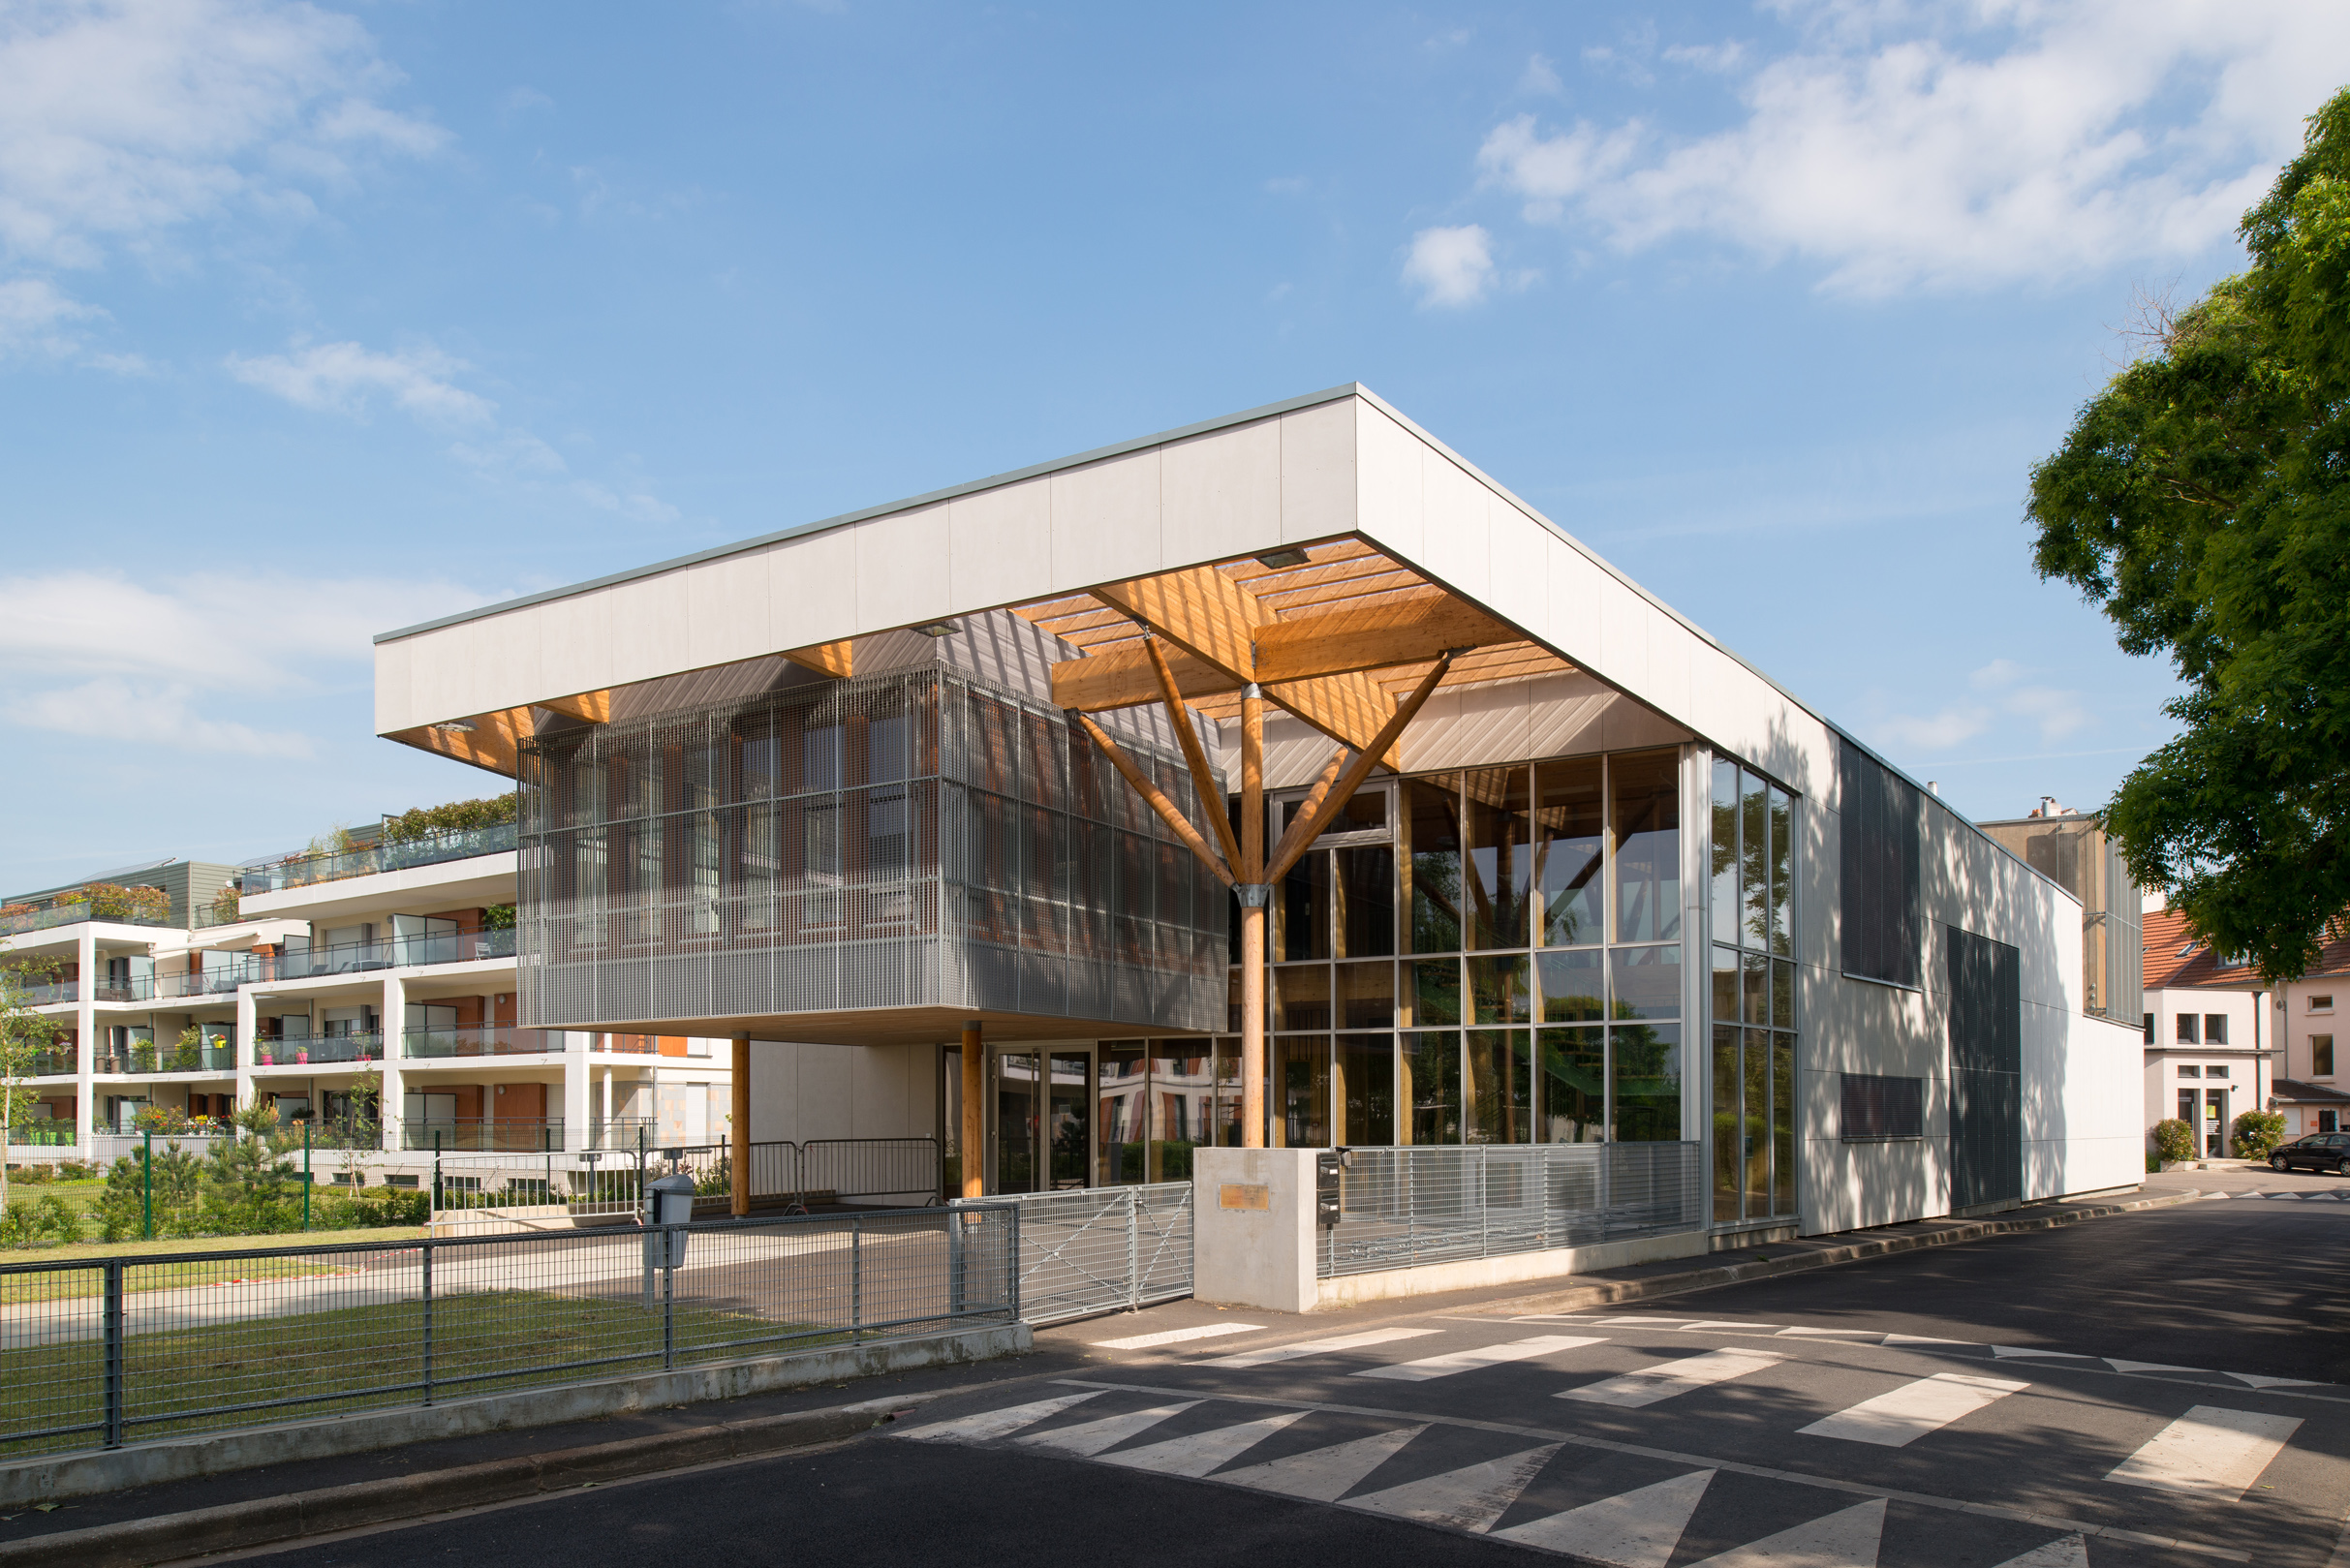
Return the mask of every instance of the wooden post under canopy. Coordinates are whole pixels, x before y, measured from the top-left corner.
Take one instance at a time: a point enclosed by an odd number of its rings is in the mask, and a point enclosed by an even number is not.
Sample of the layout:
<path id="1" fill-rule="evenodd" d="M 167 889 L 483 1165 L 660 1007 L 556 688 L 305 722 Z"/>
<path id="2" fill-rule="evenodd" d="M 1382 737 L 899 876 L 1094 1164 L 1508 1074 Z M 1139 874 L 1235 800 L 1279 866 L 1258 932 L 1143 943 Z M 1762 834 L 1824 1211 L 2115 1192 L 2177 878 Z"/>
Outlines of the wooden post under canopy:
<path id="1" fill-rule="evenodd" d="M 982 1100 L 983 1090 L 982 1027 L 977 1020 L 965 1023 L 960 1038 L 962 1096 L 960 1175 L 962 1197 L 974 1198 L 983 1197 L 984 1172 Z"/>
<path id="2" fill-rule="evenodd" d="M 731 1214 L 738 1217 L 749 1214 L 751 1196 L 751 1058 L 749 1033 L 736 1031 L 731 1037 L 731 1105 L 729 1192 Z"/>

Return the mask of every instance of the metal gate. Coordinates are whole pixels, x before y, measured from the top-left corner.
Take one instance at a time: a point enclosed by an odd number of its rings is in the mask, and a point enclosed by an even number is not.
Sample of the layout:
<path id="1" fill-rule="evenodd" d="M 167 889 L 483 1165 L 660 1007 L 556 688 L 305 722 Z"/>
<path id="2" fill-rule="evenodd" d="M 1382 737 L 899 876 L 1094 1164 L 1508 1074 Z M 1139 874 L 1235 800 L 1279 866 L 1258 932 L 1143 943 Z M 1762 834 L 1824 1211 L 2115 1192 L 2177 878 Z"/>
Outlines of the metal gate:
<path id="1" fill-rule="evenodd" d="M 1018 1207 L 1019 1316 L 1032 1324 L 1051 1323 L 1122 1310 L 1190 1295 L 1192 1287 L 1192 1184 L 1182 1182 L 959 1200 L 955 1206 Z"/>

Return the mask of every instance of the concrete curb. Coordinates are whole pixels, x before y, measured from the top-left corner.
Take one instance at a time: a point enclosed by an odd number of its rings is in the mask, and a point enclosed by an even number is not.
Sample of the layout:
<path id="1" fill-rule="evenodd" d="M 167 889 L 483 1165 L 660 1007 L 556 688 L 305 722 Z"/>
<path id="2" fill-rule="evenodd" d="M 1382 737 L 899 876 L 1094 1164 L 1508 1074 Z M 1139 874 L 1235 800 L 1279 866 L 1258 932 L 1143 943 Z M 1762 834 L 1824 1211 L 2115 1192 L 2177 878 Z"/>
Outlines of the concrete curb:
<path id="1" fill-rule="evenodd" d="M 448 1437 L 553 1425 L 940 1366 L 963 1365 L 1027 1351 L 1034 1343 L 1029 1325 L 1012 1323 L 701 1366 L 670 1371 L 482 1396 L 430 1406 L 406 1406 L 319 1420 L 141 1442 L 109 1451 L 69 1453 L 0 1465 L 0 1509 L 294 1461 L 386 1449 Z"/>
<path id="2" fill-rule="evenodd" d="M 1642 1279 L 1591 1284 L 1485 1304 L 1483 1310 L 1512 1310 L 1523 1313 L 1570 1310 L 1694 1291 L 1998 1235 L 2045 1231 L 2091 1219 L 2185 1203 L 2203 1195 L 2192 1191 L 2118 1204 L 2099 1205 L 2036 1218 L 1973 1221 L 1924 1234 L 1889 1238 L 1811 1250 L 1787 1257 L 1713 1267 Z"/>
<path id="3" fill-rule="evenodd" d="M 144 1564 L 250 1549 L 304 1537 L 443 1514 L 601 1483 L 835 1441 L 871 1430 L 936 1394 L 875 1400 L 812 1412 L 796 1412 L 298 1492 L 0 1543 L 0 1568 L 141 1568 Z"/>

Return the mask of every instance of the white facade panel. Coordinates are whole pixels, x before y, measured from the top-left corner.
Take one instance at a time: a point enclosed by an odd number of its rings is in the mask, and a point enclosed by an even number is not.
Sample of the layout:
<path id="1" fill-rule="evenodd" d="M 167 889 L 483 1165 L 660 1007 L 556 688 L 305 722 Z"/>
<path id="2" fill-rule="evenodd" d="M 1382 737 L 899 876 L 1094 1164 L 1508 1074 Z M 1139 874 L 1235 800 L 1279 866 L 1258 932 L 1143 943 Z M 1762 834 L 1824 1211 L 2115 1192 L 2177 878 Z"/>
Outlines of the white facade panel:
<path id="1" fill-rule="evenodd" d="M 1492 495 L 1486 487 L 1442 454 L 1428 452 L 1423 459 L 1424 533 L 1420 560 L 1426 575 L 1481 603 L 1493 603 L 1493 578 L 1488 509 Z"/>
<path id="2" fill-rule="evenodd" d="M 860 628 L 854 585 L 856 577 L 856 540 L 850 529 L 838 529 L 780 541 L 766 548 L 764 563 L 768 583 L 768 640 L 771 651 L 801 648 L 846 639 Z"/>
<path id="3" fill-rule="evenodd" d="M 1419 439 L 1368 402 L 1356 404 L 1357 527 L 1365 536 L 1407 561 L 1418 561 L 1424 557 L 1425 532 L 1424 461 L 1438 461 Z"/>
<path id="4" fill-rule="evenodd" d="M 856 624 L 862 629 L 904 626 L 943 619 L 956 612 L 950 575 L 950 520 L 948 505 L 941 504 L 854 524 Z"/>
<path id="5" fill-rule="evenodd" d="M 610 596 L 597 593 L 574 600 L 551 600 L 537 619 L 542 671 L 563 673 L 580 683 L 573 690 L 543 693 L 550 696 L 567 696 L 607 689 L 613 684 L 613 644 Z M 762 613 L 766 604 L 762 595 L 757 603 Z"/>
<path id="6" fill-rule="evenodd" d="M 685 571 L 674 570 L 600 590 L 609 596 L 614 677 L 618 684 L 694 668 L 687 620 L 690 610 Z M 571 690 L 563 681 L 553 683 Z"/>
<path id="7" fill-rule="evenodd" d="M 1357 422 L 1358 399 L 1347 399 L 1281 415 L 1281 541 L 1295 542 L 1336 536 L 1355 529 L 1358 514 Z"/>
<path id="8" fill-rule="evenodd" d="M 1512 624 L 1532 629 L 1553 624 L 1548 611 L 1549 573 L 1546 561 L 1557 538 L 1545 527 L 1528 516 L 1505 497 L 1485 491 L 1489 562 L 1486 598 L 1492 608 Z"/>
<path id="9" fill-rule="evenodd" d="M 1012 603 L 1051 577 L 1050 485 L 1040 477 L 958 498 L 949 503 L 951 600 L 957 614 Z"/>
<path id="10" fill-rule="evenodd" d="M 729 557 L 691 567 L 685 569 L 687 656 L 698 667 L 755 658 L 776 651 L 766 642 L 768 583 L 758 559 Z"/>
<path id="11" fill-rule="evenodd" d="M 1283 483 L 1283 432 L 1280 420 L 1270 419 L 1170 444 L 1160 453 L 1161 515 L 1160 558 L 1171 566 L 1195 565 L 1251 553 L 1281 537 Z"/>
<path id="12" fill-rule="evenodd" d="M 1052 592 L 1073 592 L 1098 584 L 1128 579 L 1162 569 L 1160 523 L 1160 450 L 1156 447 L 1051 476 Z"/>

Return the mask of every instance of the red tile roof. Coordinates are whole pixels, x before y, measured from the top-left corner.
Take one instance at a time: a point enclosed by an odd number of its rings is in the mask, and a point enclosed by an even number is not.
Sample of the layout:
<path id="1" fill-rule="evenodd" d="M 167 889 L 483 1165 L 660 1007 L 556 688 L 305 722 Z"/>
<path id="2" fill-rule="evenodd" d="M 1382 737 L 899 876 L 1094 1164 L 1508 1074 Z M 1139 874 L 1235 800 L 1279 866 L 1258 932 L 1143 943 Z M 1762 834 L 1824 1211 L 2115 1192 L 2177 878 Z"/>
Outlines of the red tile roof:
<path id="1" fill-rule="evenodd" d="M 2144 915 L 2143 982 L 2146 989 L 2200 987 L 2242 991 L 2261 985 L 2256 970 L 2247 965 L 2222 969 L 2207 945 L 2199 944 L 2188 931 L 2184 915 L 2168 909 Z M 2322 942 L 2318 961 L 2302 978 L 2350 974 L 2350 921 L 2343 921 L 2343 938 Z"/>

